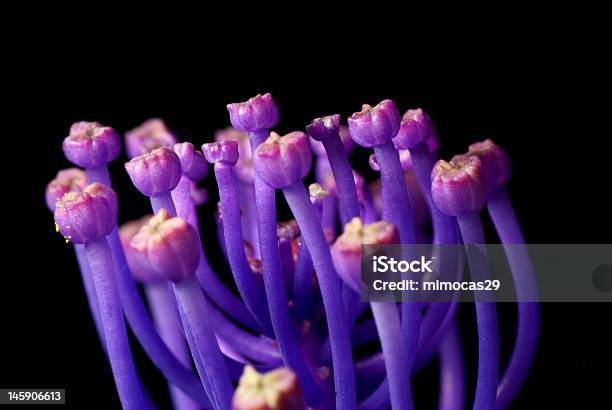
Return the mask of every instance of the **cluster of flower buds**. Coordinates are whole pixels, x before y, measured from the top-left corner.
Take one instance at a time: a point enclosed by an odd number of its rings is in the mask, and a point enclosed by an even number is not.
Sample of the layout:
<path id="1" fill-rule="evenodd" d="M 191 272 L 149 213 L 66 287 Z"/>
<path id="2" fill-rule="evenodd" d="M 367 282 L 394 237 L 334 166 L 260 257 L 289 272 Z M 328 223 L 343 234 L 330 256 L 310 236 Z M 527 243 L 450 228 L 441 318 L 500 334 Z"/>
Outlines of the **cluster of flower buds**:
<path id="1" fill-rule="evenodd" d="M 317 408 L 358 409 L 412 409 L 411 376 L 438 352 L 441 369 L 441 408 L 463 408 L 465 391 L 461 341 L 456 332 L 456 302 L 423 304 L 408 297 L 402 302 L 360 302 L 362 245 L 433 243 L 484 243 L 478 211 L 487 206 L 502 241 L 522 241 L 510 233 L 520 232 L 505 189 L 512 168 L 507 154 L 490 139 L 470 145 L 467 153 L 446 161 L 437 159 L 439 141 L 431 117 L 421 109 L 410 109 L 402 116 L 393 101 L 387 99 L 374 106 L 365 104 L 343 124 L 339 114 L 313 119 L 303 130 L 281 135 L 273 131 L 281 113 L 269 93 L 227 106 L 231 127 L 220 130 L 203 146 L 181 141 L 160 119 L 152 119 L 125 133 L 126 170 L 136 190 L 150 200 L 153 214 L 117 227 L 118 203 L 106 165 L 120 156 L 120 135 L 113 129 L 95 122 L 74 123 L 62 145 L 67 160 L 81 168 L 62 169 L 46 188 L 46 204 L 53 213 L 57 230 L 75 247 L 87 296 L 99 336 L 107 353 L 123 408 L 139 409 L 151 402 L 132 357 L 121 310 L 145 352 L 167 379 L 175 409 L 278 410 Z M 511 362 L 499 381 L 499 348 L 495 304 L 477 301 L 479 362 L 474 409 L 504 409 L 513 399 L 525 378 L 534 354 L 536 335 L 526 335 L 523 328 L 538 329 L 538 306 L 518 310 L 520 325 Z M 208 163 L 213 164 L 220 201 L 217 221 L 198 221 L 197 206 L 206 198 L 196 183 L 208 175 Z M 219 247 L 236 283 L 236 292 L 210 266 L 201 238 L 219 238 Z M 381 175 L 368 183 L 360 173 L 369 164 L 354 164 L 349 155 L 356 149 L 370 149 L 369 166 Z M 275 196 L 281 190 L 295 218 L 284 223 L 277 220 Z M 382 351 L 354 358 L 353 350 L 378 339 Z M 314 152 L 314 182 L 307 191 L 303 182 L 310 174 Z M 136 286 L 144 287 L 144 299 Z"/>

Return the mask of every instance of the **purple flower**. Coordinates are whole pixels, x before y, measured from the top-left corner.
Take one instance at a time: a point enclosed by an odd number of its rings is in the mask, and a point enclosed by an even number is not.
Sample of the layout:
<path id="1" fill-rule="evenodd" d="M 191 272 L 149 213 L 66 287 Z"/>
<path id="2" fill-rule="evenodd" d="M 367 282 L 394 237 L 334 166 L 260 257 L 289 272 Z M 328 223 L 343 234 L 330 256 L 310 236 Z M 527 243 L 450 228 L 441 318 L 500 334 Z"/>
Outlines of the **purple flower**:
<path id="1" fill-rule="evenodd" d="M 82 192 L 86 185 L 86 176 L 85 172 L 78 168 L 68 168 L 58 172 L 56 176 L 47 186 L 45 194 L 46 203 L 49 209 L 53 212 L 56 206 L 56 202 L 62 198 L 67 192 Z"/>
<path id="2" fill-rule="evenodd" d="M 83 121 L 74 123 L 71 127 L 69 135 L 64 139 L 62 147 L 65 155 L 68 160 L 77 165 L 84 168 L 90 168 L 105 164 L 113 160 L 118 156 L 121 146 L 119 135 L 111 127 L 107 127 L 95 122 L 87 122 Z"/>
<path id="3" fill-rule="evenodd" d="M 94 183 L 85 187 L 82 192 L 67 192 L 61 199 L 57 201 L 54 215 L 56 223 L 60 233 L 71 242 L 79 244 L 108 235 L 113 230 L 117 216 L 117 198 L 115 192 L 107 186 L 98 183 Z"/>
<path id="4" fill-rule="evenodd" d="M 399 236 L 393 224 L 383 221 L 363 226 L 361 219 L 356 217 L 351 220 L 345 227 L 343 235 L 339 236 L 332 246 L 331 251 L 335 267 L 337 272 L 345 283 L 355 291 L 360 293 L 361 245 L 366 244 L 378 245 L 395 243 L 399 243 Z"/>
<path id="5" fill-rule="evenodd" d="M 259 94 L 245 102 L 228 104 L 227 107 L 232 125 L 236 130 L 250 132 L 260 130 L 269 129 L 273 127 L 277 124 L 279 117 L 279 112 L 277 107 L 272 98 L 271 94 L 267 93 L 263 95 Z"/>
<path id="6" fill-rule="evenodd" d="M 239 153 L 239 157 L 235 167 L 233 168 L 236 175 L 242 182 L 251 183 L 253 182 L 253 166 L 250 143 L 248 137 L 248 133 L 237 130 L 231 127 L 229 127 L 215 132 L 215 141 L 219 142 L 227 140 L 236 140 L 238 143 Z"/>
<path id="7" fill-rule="evenodd" d="M 290 369 L 284 368 L 279 368 L 264 374 L 259 374 L 252 366 L 248 365 L 245 367 L 232 401 L 232 410 L 305 410 L 304 400 L 297 376 Z"/>
<path id="8" fill-rule="evenodd" d="M 161 119 L 155 118 L 146 121 L 139 126 L 125 133 L 125 139 L 127 154 L 130 159 L 147 153 L 157 148 L 166 147 L 172 147 L 177 141 L 176 136 L 169 130 Z"/>
<path id="9" fill-rule="evenodd" d="M 232 165 L 236 164 L 239 158 L 238 142 L 234 140 L 223 140 L 225 141 L 204 144 L 202 148 L 205 158 L 210 163 L 215 164 L 219 162 L 226 163 Z"/>
<path id="10" fill-rule="evenodd" d="M 349 131 L 352 138 L 356 143 L 364 147 L 372 147 L 392 140 L 398 132 L 400 125 L 400 114 L 392 100 L 387 99 L 373 107 L 367 104 L 362 105 L 362 111 L 353 114 L 348 118 Z"/>
<path id="11" fill-rule="evenodd" d="M 278 188 L 283 188 L 294 184 L 298 182 L 308 174 L 311 165 L 312 157 L 307 137 L 305 133 L 299 131 L 295 131 L 281 137 L 278 133 L 272 132 L 267 140 L 256 149 L 254 157 L 255 170 L 264 181 L 273 187 Z"/>
<path id="12" fill-rule="evenodd" d="M 181 143 L 177 143 L 172 148 L 179 158 L 183 175 L 184 175 L 191 180 L 196 181 L 202 179 L 208 173 L 208 168 L 202 152 L 195 150 L 193 145 L 189 142 L 185 142 Z"/>
<path id="13" fill-rule="evenodd" d="M 478 212 L 484 205 L 486 198 L 486 193 L 481 174 L 481 162 L 476 156 L 470 155 L 455 156 L 450 162 L 441 160 L 436 163 L 432 172 L 432 198 L 437 207 L 444 213 L 448 215 L 455 216 L 464 215 L 473 212 Z"/>
<path id="14" fill-rule="evenodd" d="M 394 145 L 399 149 L 412 149 L 417 145 L 421 143 L 427 143 L 429 139 L 434 136 L 433 122 L 421 108 L 408 110 L 402 117 L 400 128 L 397 134 L 394 138 Z"/>
<path id="15" fill-rule="evenodd" d="M 131 272 L 137 281 L 143 283 L 150 283 L 161 279 L 160 275 L 157 275 L 151 266 L 147 257 L 141 253 L 137 252 L 130 244 L 133 238 L 143 227 L 147 225 L 152 217 L 152 215 L 147 215 L 137 220 L 130 221 L 120 227 L 119 232 L 121 242 Z"/>
<path id="16" fill-rule="evenodd" d="M 199 244 L 196 232 L 184 219 L 177 217 L 171 217 L 166 210 L 162 209 L 148 221 L 132 239 L 130 245 L 135 251 L 147 258 L 153 270 L 166 279 L 177 284 L 193 274 L 199 262 Z"/>
<path id="17" fill-rule="evenodd" d="M 179 158 L 170 148 L 162 147 L 134 158 L 124 165 L 133 183 L 137 189 L 145 195 L 151 197 L 172 191 L 179 182 L 181 175 L 181 163 Z"/>
<path id="18" fill-rule="evenodd" d="M 488 193 L 494 192 L 501 187 L 505 186 L 509 180 L 511 175 L 511 162 L 505 151 L 490 139 L 486 139 L 485 141 L 472 144 L 468 147 L 469 154 L 477 156 L 481 160 L 482 176 Z"/>

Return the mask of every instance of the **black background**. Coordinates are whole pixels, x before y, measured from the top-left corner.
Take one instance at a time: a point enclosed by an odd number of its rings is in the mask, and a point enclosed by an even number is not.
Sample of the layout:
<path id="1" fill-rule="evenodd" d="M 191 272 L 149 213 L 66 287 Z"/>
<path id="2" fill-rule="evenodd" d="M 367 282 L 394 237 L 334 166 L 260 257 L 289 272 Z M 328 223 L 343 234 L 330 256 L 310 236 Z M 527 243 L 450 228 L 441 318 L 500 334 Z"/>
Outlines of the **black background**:
<path id="1" fill-rule="evenodd" d="M 280 108 L 281 118 L 277 128 L 282 133 L 301 128 L 315 116 L 338 112 L 345 118 L 366 102 L 373 103 L 392 97 L 402 111 L 416 106 L 424 108 L 435 121 L 441 142 L 440 155 L 447 159 L 466 150 L 468 144 L 489 136 L 508 151 L 515 167 L 509 189 L 528 243 L 610 243 L 609 103 L 605 97 L 608 87 L 597 46 L 571 35 L 552 41 L 548 37 L 487 45 L 469 53 L 454 46 L 425 52 L 423 44 L 406 44 L 392 52 L 348 41 L 346 47 L 308 47 L 303 54 L 264 49 L 256 42 L 246 48 L 261 52 L 258 58 L 236 52 L 236 46 L 214 55 L 207 45 L 195 50 L 133 46 L 127 54 L 116 55 L 103 43 L 71 42 L 65 54 L 50 44 L 25 51 L 29 58 L 9 84 L 16 92 L 10 104 L 18 113 L 4 120 L 16 126 L 5 138 L 5 179 L 15 182 L 18 190 L 4 197 L 9 232 L 5 231 L 4 264 L 0 303 L 0 387 L 65 388 L 70 407 L 114 408 L 118 406 L 110 369 L 106 364 L 88 312 L 72 251 L 54 231 L 52 216 L 44 205 L 44 187 L 59 169 L 70 166 L 61 153 L 61 142 L 74 120 L 95 120 L 114 127 L 121 133 L 152 116 L 160 116 L 181 137 L 198 145 L 211 140 L 214 131 L 229 124 L 225 105 L 269 90 Z M 611 338 L 609 333 L 612 304 L 543 304 L 542 333 L 535 365 L 512 408 L 531 408 L 542 404 L 552 408 L 610 408 Z M 124 155 L 110 167 L 119 198 L 121 223 L 148 212 L 148 202 L 133 189 L 123 170 Z M 473 394 L 476 346 L 472 307 L 464 304 L 460 312 L 468 366 L 468 401 Z M 436 372 L 434 364 L 416 378 L 416 408 L 434 408 L 437 396 Z M 167 406 L 162 379 L 136 347 L 139 366 L 153 397 Z M 507 361 L 514 332 L 514 306 L 500 305 L 502 352 Z M 215 203 L 213 176 L 206 177 L 211 199 L 201 212 L 210 222 Z M 366 163 L 356 166 L 367 174 Z"/>

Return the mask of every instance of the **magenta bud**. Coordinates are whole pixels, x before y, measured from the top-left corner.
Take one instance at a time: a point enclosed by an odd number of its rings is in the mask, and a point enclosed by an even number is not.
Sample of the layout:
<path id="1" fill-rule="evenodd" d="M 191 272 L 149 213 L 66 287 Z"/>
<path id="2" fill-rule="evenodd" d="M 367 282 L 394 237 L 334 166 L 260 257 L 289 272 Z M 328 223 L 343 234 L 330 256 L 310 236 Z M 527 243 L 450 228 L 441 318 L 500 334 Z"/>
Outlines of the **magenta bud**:
<path id="1" fill-rule="evenodd" d="M 207 161 L 214 164 L 219 163 L 224 163 L 232 166 L 236 164 L 239 158 L 239 153 L 238 142 L 235 140 L 224 140 L 224 141 L 212 143 L 207 143 L 202 145 L 202 150 Z"/>
<path id="2" fill-rule="evenodd" d="M 314 119 L 310 124 L 306 126 L 306 130 L 310 137 L 317 141 L 322 142 L 329 138 L 335 138 L 339 136 L 340 120 L 340 116 L 341 115 L 337 114 L 327 116 Z"/>
<path id="3" fill-rule="evenodd" d="M 377 222 L 364 226 L 360 218 L 356 217 L 345 225 L 344 233 L 338 237 L 331 247 L 332 258 L 337 272 L 344 282 L 356 292 L 360 292 L 361 248 L 361 244 L 379 245 L 395 243 L 399 242 L 399 236 L 397 231 L 393 224 L 385 221 Z"/>
<path id="4" fill-rule="evenodd" d="M 511 174 L 511 162 L 506 152 L 491 140 L 487 138 L 485 141 L 476 143 L 469 146 L 469 154 L 477 156 L 481 162 L 482 174 L 485 185 L 489 194 L 506 185 L 510 178 Z"/>
<path id="5" fill-rule="evenodd" d="M 125 138 L 127 154 L 130 159 L 144 154 L 161 147 L 172 147 L 177 141 L 176 136 L 170 131 L 162 120 L 157 118 L 153 118 L 146 121 L 139 126 L 125 133 Z"/>
<path id="6" fill-rule="evenodd" d="M 60 170 L 52 181 L 50 181 L 46 188 L 45 195 L 46 203 L 50 211 L 55 212 L 56 202 L 62 198 L 67 192 L 82 192 L 86 185 L 86 176 L 85 172 L 78 168 L 67 168 L 69 169 Z"/>
<path id="7" fill-rule="evenodd" d="M 254 162 L 255 170 L 260 177 L 267 183 L 276 188 L 283 188 L 294 184 L 298 182 L 308 174 L 311 166 L 312 156 L 307 137 L 305 133 L 298 131 L 294 131 L 281 137 L 278 133 L 272 132 L 267 140 L 258 147 L 254 155 Z"/>
<path id="8" fill-rule="evenodd" d="M 273 127 L 277 124 L 279 117 L 279 113 L 278 108 L 274 102 L 270 93 L 267 93 L 263 95 L 259 94 L 245 102 L 228 104 L 227 107 L 232 125 L 236 129 L 240 131 L 250 132 L 260 130 L 269 129 Z"/>
<path id="9" fill-rule="evenodd" d="M 181 165 L 182 174 L 193 181 L 201 180 L 208 172 L 208 166 L 203 155 L 200 151 L 195 150 L 194 146 L 189 142 L 180 143 L 174 144 L 173 149 L 179 158 Z"/>
<path id="10" fill-rule="evenodd" d="M 66 192 L 62 198 L 57 201 L 54 215 L 56 227 L 65 238 L 73 243 L 80 244 L 105 236 L 111 233 L 115 225 L 117 217 L 117 198 L 115 192 L 108 186 L 98 183 L 94 183 L 85 187 L 82 192 Z"/>
<path id="11" fill-rule="evenodd" d="M 349 131 L 352 138 L 356 143 L 364 147 L 371 147 L 391 141 L 398 131 L 400 126 L 400 115 L 393 100 L 386 99 L 373 107 L 367 104 L 362 105 L 362 111 L 352 114 L 348 119 Z"/>
<path id="12" fill-rule="evenodd" d="M 456 216 L 464 215 L 473 212 L 478 212 L 484 205 L 486 198 L 486 193 L 484 184 L 481 175 L 481 162 L 476 156 L 470 155 L 455 156 L 450 162 L 440 160 L 434 166 L 432 172 L 432 189 L 431 187 L 433 201 L 440 210 L 447 215 Z"/>
<path id="13" fill-rule="evenodd" d="M 181 163 L 179 158 L 171 148 L 162 147 L 134 158 L 124 165 L 133 183 L 140 192 L 149 197 L 155 196 L 172 191 L 179 182 L 181 175 Z"/>
<path id="14" fill-rule="evenodd" d="M 279 368 L 263 374 L 258 373 L 252 366 L 246 365 L 232 400 L 232 410 L 306 410 L 302 393 L 297 376 L 289 368 Z"/>
<path id="15" fill-rule="evenodd" d="M 399 131 L 394 138 L 394 145 L 399 149 L 412 149 L 421 143 L 426 143 L 433 136 L 434 132 L 433 125 L 430 118 L 421 108 L 408 110 L 402 117 Z"/>
<path id="16" fill-rule="evenodd" d="M 403 170 L 406 171 L 413 169 L 413 165 L 411 155 L 409 150 L 405 149 L 398 150 L 401 165 Z M 376 171 L 380 171 L 380 167 L 377 161 L 376 157 L 374 153 L 372 153 L 369 158 L 369 164 L 371 168 Z"/>
<path id="17" fill-rule="evenodd" d="M 250 144 L 248 137 L 248 133 L 239 131 L 231 127 L 225 129 L 216 131 L 215 136 L 215 141 L 220 142 L 226 140 L 235 140 L 238 142 L 239 156 L 238 160 L 234 168 L 234 172 L 239 179 L 244 182 L 251 183 L 253 182 L 253 165 Z"/>
<path id="18" fill-rule="evenodd" d="M 134 248 L 130 246 L 130 242 L 143 226 L 147 225 L 152 215 L 147 215 L 139 219 L 127 222 L 119 228 L 119 234 L 122 246 L 131 272 L 134 278 L 141 283 L 151 283 L 162 279 L 152 268 L 147 257 L 141 253 L 137 252 Z"/>
<path id="19" fill-rule="evenodd" d="M 181 282 L 194 273 L 199 261 L 199 247 L 197 233 L 184 219 L 177 217 L 171 217 L 166 210 L 162 209 L 154 216 L 135 234 L 130 243 L 134 251 L 147 258 L 153 270 L 165 279 L 175 283 Z"/>
<path id="20" fill-rule="evenodd" d="M 119 154 L 121 147 L 120 136 L 110 127 L 104 126 L 97 122 L 87 122 L 84 121 L 75 123 L 71 126 L 69 134 L 64 140 L 62 146 L 66 158 L 71 162 L 83 168 L 91 168 L 105 164 L 115 159 Z"/>

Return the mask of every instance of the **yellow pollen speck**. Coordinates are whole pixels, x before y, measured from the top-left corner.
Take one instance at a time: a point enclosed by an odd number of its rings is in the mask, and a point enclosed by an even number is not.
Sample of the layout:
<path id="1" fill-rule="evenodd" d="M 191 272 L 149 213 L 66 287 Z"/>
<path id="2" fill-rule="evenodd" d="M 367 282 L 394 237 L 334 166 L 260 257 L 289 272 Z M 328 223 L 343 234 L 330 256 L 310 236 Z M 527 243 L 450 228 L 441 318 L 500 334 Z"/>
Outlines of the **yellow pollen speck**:
<path id="1" fill-rule="evenodd" d="M 55 224 L 55 231 L 58 232 L 59 232 L 59 226 L 56 222 Z"/>

